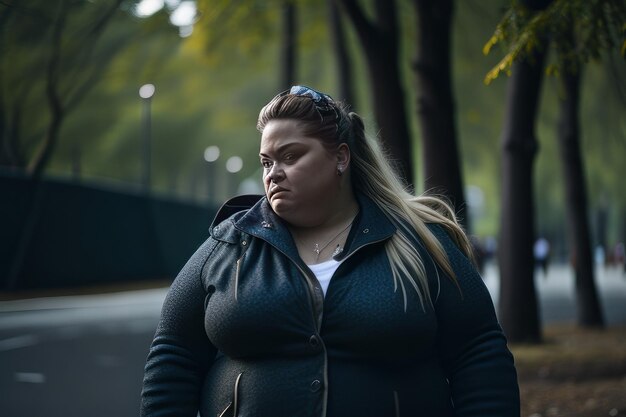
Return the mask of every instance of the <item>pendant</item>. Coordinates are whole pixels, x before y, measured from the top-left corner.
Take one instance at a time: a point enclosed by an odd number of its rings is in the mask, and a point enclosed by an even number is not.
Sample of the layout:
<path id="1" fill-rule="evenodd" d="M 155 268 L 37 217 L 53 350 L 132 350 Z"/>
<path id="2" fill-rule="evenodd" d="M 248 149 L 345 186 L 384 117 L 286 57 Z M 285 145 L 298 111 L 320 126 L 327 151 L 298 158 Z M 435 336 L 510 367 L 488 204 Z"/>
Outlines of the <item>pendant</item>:
<path id="1" fill-rule="evenodd" d="M 320 253 L 319 244 L 315 243 L 315 246 L 314 251 L 316 254 L 319 259 Z"/>

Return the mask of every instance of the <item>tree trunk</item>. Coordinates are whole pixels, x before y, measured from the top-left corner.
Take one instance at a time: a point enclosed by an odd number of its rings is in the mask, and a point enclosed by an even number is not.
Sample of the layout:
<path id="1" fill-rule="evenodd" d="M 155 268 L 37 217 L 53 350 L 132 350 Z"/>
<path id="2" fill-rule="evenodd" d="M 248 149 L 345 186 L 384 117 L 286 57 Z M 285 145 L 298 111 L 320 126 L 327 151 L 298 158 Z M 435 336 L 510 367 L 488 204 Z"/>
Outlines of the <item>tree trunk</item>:
<path id="1" fill-rule="evenodd" d="M 7 98 L 5 92 L 5 76 L 6 54 L 3 50 L 0 54 L 0 166 L 14 167 L 16 163 L 15 151 L 13 146 L 14 138 L 11 133 L 12 127 L 11 119 L 6 102 Z M 16 6 L 6 8 L 0 12 L 0 45 L 6 44 L 5 34 L 7 31 L 6 26 L 7 22 L 13 13 Z"/>
<path id="2" fill-rule="evenodd" d="M 356 104 L 355 100 L 352 72 L 352 67 L 346 40 L 343 23 L 340 12 L 335 0 L 327 0 L 333 49 L 336 59 L 337 78 L 339 86 L 338 89 L 339 93 L 337 98 L 349 104 L 354 108 Z"/>
<path id="3" fill-rule="evenodd" d="M 396 10 L 394 1 L 382 0 L 375 0 L 376 22 L 372 23 L 366 17 L 358 2 L 354 0 L 337 0 L 343 5 L 344 9 L 354 26 L 366 58 L 370 79 L 371 96 L 373 101 L 373 108 L 379 131 L 379 135 L 391 157 L 398 173 L 404 179 L 408 186 L 412 186 L 414 179 L 412 140 L 410 136 L 403 89 L 401 84 L 398 43 Z"/>
<path id="4" fill-rule="evenodd" d="M 507 88 L 505 123 L 501 141 L 502 149 L 501 217 L 498 256 L 500 275 L 499 319 L 508 337 L 511 342 L 537 342 L 541 340 L 540 320 L 534 282 L 534 261 L 533 256 L 534 228 L 533 165 L 538 146 L 534 130 L 543 73 L 544 54 L 536 54 L 532 62 L 525 60 L 514 63 Z"/>
<path id="5" fill-rule="evenodd" d="M 414 0 L 417 19 L 417 53 L 413 67 L 419 88 L 417 106 L 422 136 L 422 161 L 426 190 L 433 190 L 446 196 L 450 199 L 465 228 L 469 231 L 469 220 L 467 215 L 463 187 L 462 173 L 458 149 L 451 71 L 451 23 L 453 15 L 453 0 Z"/>
<path id="6" fill-rule="evenodd" d="M 60 0 L 54 25 L 52 30 L 50 55 L 46 70 L 46 96 L 50 110 L 50 121 L 47 127 L 44 139 L 37 153 L 28 166 L 27 171 L 31 182 L 30 186 L 31 190 L 26 205 L 28 212 L 25 218 L 18 241 L 7 281 L 7 288 L 10 290 L 18 287 L 18 281 L 21 275 L 27 251 L 33 237 L 35 228 L 41 216 L 43 193 L 42 177 L 46 166 L 55 148 L 57 142 L 64 116 L 64 112 L 59 93 L 59 81 L 62 41 L 62 35 L 65 25 L 66 0 Z"/>
<path id="7" fill-rule="evenodd" d="M 575 272 L 576 292 L 578 312 L 578 324 L 587 327 L 604 327 L 604 320 L 594 279 L 594 269 L 590 230 L 588 222 L 587 198 L 586 185 L 582 158 L 580 152 L 579 106 L 580 100 L 580 72 L 565 71 L 560 79 L 563 90 L 563 96 L 560 101 L 560 114 L 558 134 L 559 149 L 561 156 L 566 195 L 566 209 L 568 228 L 568 241 Z"/>
<path id="8" fill-rule="evenodd" d="M 283 24 L 282 47 L 281 66 L 282 70 L 281 77 L 281 89 L 288 89 L 295 83 L 296 77 L 296 6 L 293 1 L 286 0 L 283 6 L 282 14 Z"/>
<path id="9" fill-rule="evenodd" d="M 50 39 L 51 50 L 46 70 L 46 97 L 49 105 L 50 113 L 50 121 L 45 134 L 44 139 L 38 151 L 30 162 L 27 170 L 30 176 L 36 181 L 40 179 L 47 164 L 56 146 L 57 141 L 64 115 L 64 111 L 59 93 L 60 81 L 60 72 L 62 48 L 62 36 L 65 26 L 67 5 L 65 0 L 60 0 L 58 6 L 57 15 L 52 30 L 52 35 Z"/>

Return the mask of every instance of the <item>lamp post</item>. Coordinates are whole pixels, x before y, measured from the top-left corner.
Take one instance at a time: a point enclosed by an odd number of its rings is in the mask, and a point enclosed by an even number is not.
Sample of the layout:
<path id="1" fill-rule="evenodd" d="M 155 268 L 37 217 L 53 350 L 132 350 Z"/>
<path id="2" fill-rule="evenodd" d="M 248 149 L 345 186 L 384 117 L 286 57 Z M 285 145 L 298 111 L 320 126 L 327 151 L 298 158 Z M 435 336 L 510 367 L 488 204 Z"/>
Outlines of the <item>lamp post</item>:
<path id="1" fill-rule="evenodd" d="M 155 92 L 155 86 L 152 84 L 143 84 L 139 90 L 139 95 L 142 100 L 142 165 L 142 176 L 141 180 L 143 188 L 145 192 L 150 192 L 151 184 L 151 104 L 152 98 Z"/>
<path id="2" fill-rule="evenodd" d="M 207 183 L 208 201 L 210 202 L 215 199 L 216 188 L 215 186 L 216 182 L 215 173 L 215 166 L 214 162 L 218 159 L 220 154 L 220 150 L 218 146 L 213 145 L 207 147 L 204 151 L 204 159 L 207 163 Z"/>
<path id="3" fill-rule="evenodd" d="M 240 171 L 243 167 L 243 160 L 238 156 L 231 156 L 226 162 L 226 170 L 233 175 L 229 175 L 229 185 L 228 189 L 229 197 L 234 195 L 236 193 L 235 174 Z"/>

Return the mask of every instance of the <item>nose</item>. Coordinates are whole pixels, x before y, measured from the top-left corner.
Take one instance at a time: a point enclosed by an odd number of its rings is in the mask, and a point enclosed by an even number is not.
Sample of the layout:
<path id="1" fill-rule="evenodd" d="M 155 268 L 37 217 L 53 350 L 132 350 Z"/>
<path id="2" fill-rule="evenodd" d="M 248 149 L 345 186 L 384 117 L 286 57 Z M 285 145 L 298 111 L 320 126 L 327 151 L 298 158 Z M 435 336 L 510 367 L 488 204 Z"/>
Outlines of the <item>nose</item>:
<path id="1" fill-rule="evenodd" d="M 270 182 L 277 183 L 283 180 L 284 178 L 284 171 L 279 166 L 279 164 L 274 163 L 269 170 L 266 175 L 266 179 Z"/>

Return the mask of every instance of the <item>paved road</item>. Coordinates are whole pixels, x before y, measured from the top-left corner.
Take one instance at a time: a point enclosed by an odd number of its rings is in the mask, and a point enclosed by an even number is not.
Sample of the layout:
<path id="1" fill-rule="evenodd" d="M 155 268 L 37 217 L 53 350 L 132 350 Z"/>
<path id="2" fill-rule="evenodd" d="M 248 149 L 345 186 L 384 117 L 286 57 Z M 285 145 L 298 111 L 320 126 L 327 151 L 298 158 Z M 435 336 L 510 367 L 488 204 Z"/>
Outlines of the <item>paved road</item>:
<path id="1" fill-rule="evenodd" d="M 138 415 L 138 405 L 144 362 L 158 318 L 165 291 L 160 289 L 96 296 L 61 297 L 0 303 L 0 415 L 4 417 L 129 417 Z"/>
<path id="2" fill-rule="evenodd" d="M 152 289 L 113 294 L 46 298 L 0 302 L 0 414 L 4 417 L 136 417 L 144 362 L 157 320 L 166 289 Z M 540 275 L 536 280 L 544 322 L 572 321 L 575 312 L 571 271 L 562 266 L 552 268 L 546 280 Z M 610 325 L 626 324 L 626 276 L 616 269 L 599 271 L 597 276 L 604 309 Z M 492 265 L 484 272 L 485 281 L 497 302 L 497 273 Z"/>
<path id="3" fill-rule="evenodd" d="M 536 270 L 536 291 L 539 297 L 539 308 L 543 323 L 568 322 L 575 322 L 576 313 L 574 279 L 573 271 L 569 266 L 557 265 L 549 268 L 547 277 L 540 271 Z M 626 324 L 626 275 L 623 269 L 613 268 L 597 268 L 595 272 L 597 285 L 601 298 L 601 302 L 607 325 Z M 484 273 L 484 278 L 496 305 L 498 300 L 499 280 L 496 268 L 491 264 Z"/>

